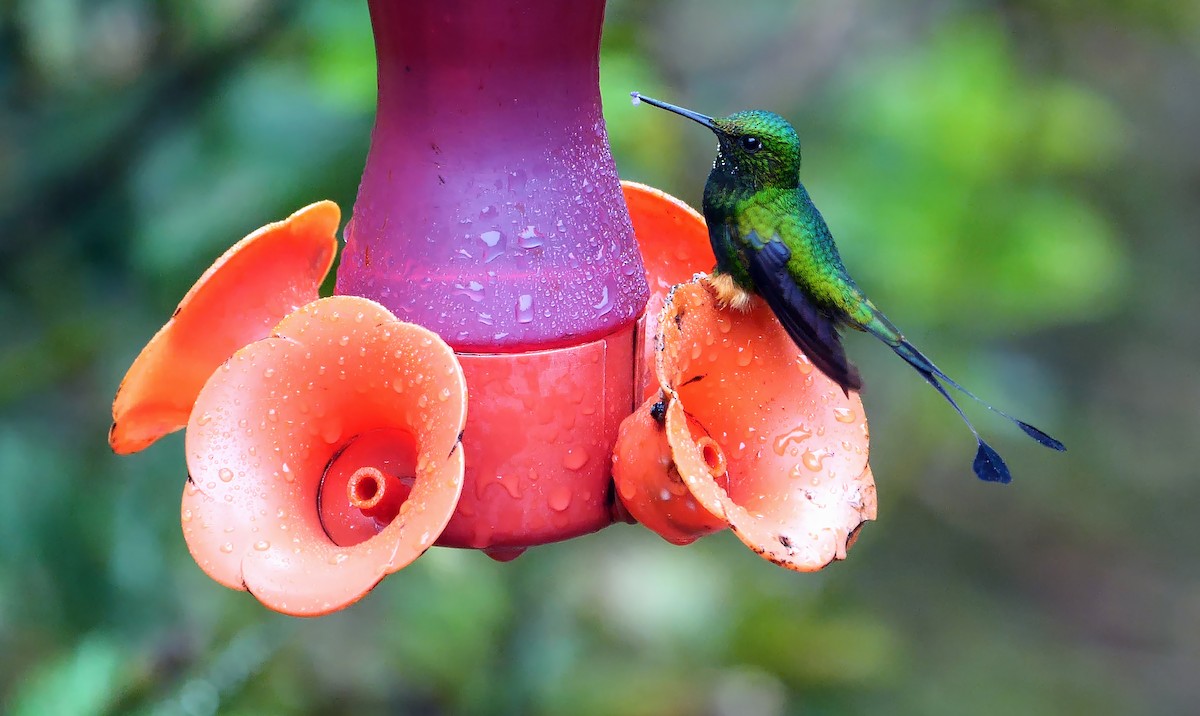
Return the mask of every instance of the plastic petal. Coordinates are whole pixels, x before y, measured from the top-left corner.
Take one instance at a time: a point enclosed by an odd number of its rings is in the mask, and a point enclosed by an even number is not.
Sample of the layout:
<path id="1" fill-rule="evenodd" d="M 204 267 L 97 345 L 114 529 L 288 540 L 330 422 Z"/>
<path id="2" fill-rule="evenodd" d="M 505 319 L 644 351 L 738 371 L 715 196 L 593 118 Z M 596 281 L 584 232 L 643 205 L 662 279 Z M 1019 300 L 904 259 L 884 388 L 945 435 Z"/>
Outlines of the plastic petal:
<path id="1" fill-rule="evenodd" d="M 613 456 L 613 473 L 621 505 L 642 524 L 674 544 L 683 545 L 728 526 L 727 522 L 702 507 L 691 494 L 678 471 L 668 439 L 665 421 L 666 400 L 653 395 L 621 424 Z"/>
<path id="2" fill-rule="evenodd" d="M 188 291 L 171 318 L 146 345 L 129 369 L 114 399 L 110 446 L 119 454 L 139 451 L 163 436 L 184 426 L 200 389 L 214 370 L 238 349 L 265 336 L 287 314 L 318 297 L 318 289 L 331 266 L 337 246 L 336 233 L 341 216 L 335 203 L 323 200 L 298 211 L 283 221 L 269 224 L 246 236 L 221 256 Z"/>
<path id="3" fill-rule="evenodd" d="M 844 557 L 862 522 L 876 517 L 875 486 L 867 463 L 868 431 L 858 394 L 847 396 L 801 354 L 766 306 L 757 300 L 747 313 L 718 309 L 709 288 L 699 281 L 677 286 L 669 296 L 659 324 L 657 374 L 662 393 L 661 424 L 654 428 L 665 433 L 672 465 L 698 504 L 730 527 L 746 545 L 765 558 L 792 569 L 811 572 Z M 633 490 L 666 496 L 672 477 L 668 468 L 626 465 L 621 459 L 615 472 L 619 496 Z M 627 509 L 641 522 L 646 512 L 664 512 L 667 506 L 624 501 Z M 638 480 L 634 488 L 622 482 Z"/>
<path id="4" fill-rule="evenodd" d="M 214 373 L 199 394 L 187 431 L 187 457 L 191 481 L 182 501 L 186 542 L 199 565 L 216 581 L 234 588 L 247 589 L 270 608 L 293 615 L 319 615 L 342 608 L 361 597 L 383 577 L 407 565 L 434 543 L 453 512 L 463 485 L 464 461 L 460 436 L 466 422 L 466 385 L 453 351 L 434 332 L 398 320 L 382 306 L 361 297 L 338 296 L 312 302 L 284 319 L 271 336 L 241 349 Z M 395 514 L 355 513 L 355 506 L 365 507 L 377 488 L 393 492 Z"/>
<path id="5" fill-rule="evenodd" d="M 691 280 L 696 273 L 712 271 L 715 261 L 704 219 L 697 211 L 680 200 L 655 188 L 623 180 L 622 188 L 642 257 L 650 292 L 650 296 L 644 315 L 641 335 L 652 337 L 657 335 L 657 321 L 671 286 Z M 654 341 L 641 341 L 637 357 L 638 365 L 635 371 L 635 396 L 643 400 L 657 392 L 658 386 L 655 377 Z"/>

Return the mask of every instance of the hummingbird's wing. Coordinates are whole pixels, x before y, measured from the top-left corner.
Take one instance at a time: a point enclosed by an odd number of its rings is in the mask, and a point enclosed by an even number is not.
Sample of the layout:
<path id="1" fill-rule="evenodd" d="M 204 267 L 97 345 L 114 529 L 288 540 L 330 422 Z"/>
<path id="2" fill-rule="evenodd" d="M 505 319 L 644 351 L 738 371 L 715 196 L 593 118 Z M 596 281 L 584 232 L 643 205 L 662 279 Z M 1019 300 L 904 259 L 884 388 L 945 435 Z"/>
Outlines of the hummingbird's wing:
<path id="1" fill-rule="evenodd" d="M 739 244 L 750 276 L 757 292 L 766 302 L 792 339 L 814 365 L 841 387 L 845 393 L 862 388 L 862 381 L 858 370 L 849 360 L 841 343 L 834 319 L 819 307 L 797 283 L 789 271 L 788 264 L 792 255 L 790 249 L 777 235 L 764 242 L 756 232 L 751 231 Z"/>

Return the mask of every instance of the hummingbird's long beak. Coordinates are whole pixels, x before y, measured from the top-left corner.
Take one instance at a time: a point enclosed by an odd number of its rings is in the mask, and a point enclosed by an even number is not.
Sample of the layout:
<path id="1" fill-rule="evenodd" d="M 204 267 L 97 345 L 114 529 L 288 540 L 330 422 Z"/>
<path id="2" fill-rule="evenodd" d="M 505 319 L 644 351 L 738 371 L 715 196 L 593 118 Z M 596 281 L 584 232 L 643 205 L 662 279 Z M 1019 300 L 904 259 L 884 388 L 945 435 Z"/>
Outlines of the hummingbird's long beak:
<path id="1" fill-rule="evenodd" d="M 630 93 L 635 104 L 643 101 L 651 105 L 677 114 L 690 119 L 708 128 L 713 131 L 718 131 L 713 118 L 685 108 L 642 95 L 635 91 Z"/>

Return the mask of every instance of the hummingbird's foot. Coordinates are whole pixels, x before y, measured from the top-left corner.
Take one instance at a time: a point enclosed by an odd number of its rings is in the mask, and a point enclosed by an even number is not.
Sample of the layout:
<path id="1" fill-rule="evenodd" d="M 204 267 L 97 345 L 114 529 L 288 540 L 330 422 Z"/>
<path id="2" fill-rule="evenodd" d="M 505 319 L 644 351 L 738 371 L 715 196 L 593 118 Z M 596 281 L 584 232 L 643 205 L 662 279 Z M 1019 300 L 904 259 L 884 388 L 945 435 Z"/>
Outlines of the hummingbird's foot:
<path id="1" fill-rule="evenodd" d="M 733 309 L 739 311 L 745 311 L 749 309 L 752 299 L 752 295 L 737 285 L 731 275 L 715 273 L 707 276 L 704 280 L 714 294 L 718 306 L 724 309 Z"/>

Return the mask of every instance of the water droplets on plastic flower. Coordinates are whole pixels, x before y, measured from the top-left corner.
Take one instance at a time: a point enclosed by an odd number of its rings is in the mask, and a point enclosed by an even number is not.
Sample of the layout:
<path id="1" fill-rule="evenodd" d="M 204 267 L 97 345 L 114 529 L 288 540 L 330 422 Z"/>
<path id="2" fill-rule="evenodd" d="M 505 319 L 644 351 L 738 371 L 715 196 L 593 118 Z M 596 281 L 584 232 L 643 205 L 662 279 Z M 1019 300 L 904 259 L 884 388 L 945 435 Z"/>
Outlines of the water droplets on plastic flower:
<path id="1" fill-rule="evenodd" d="M 832 454 L 824 448 L 820 448 L 815 450 L 805 449 L 801 456 L 801 461 L 805 467 L 811 471 L 816 472 L 821 470 L 824 460 Z"/>
<path id="2" fill-rule="evenodd" d="M 776 437 L 773 447 L 776 454 L 780 456 L 784 455 L 789 444 L 801 442 L 811 437 L 812 433 L 804 426 L 798 426 Z"/>
<path id="3" fill-rule="evenodd" d="M 748 367 L 754 358 L 753 350 L 745 347 L 739 347 L 737 352 L 738 354 L 735 360 L 736 364 L 740 367 Z"/>
<path id="4" fill-rule="evenodd" d="M 343 428 L 340 420 L 332 419 L 326 421 L 321 425 L 319 430 L 322 440 L 329 444 L 336 443 L 342 435 Z"/>
<path id="5" fill-rule="evenodd" d="M 573 448 L 568 450 L 563 459 L 563 466 L 573 471 L 579 471 L 587 462 L 589 457 L 586 451 L 578 448 Z"/>
<path id="6" fill-rule="evenodd" d="M 558 485 L 551 493 L 548 497 L 547 502 L 548 506 L 555 511 L 562 512 L 568 509 L 571 503 L 572 497 L 570 488 L 566 485 Z"/>

